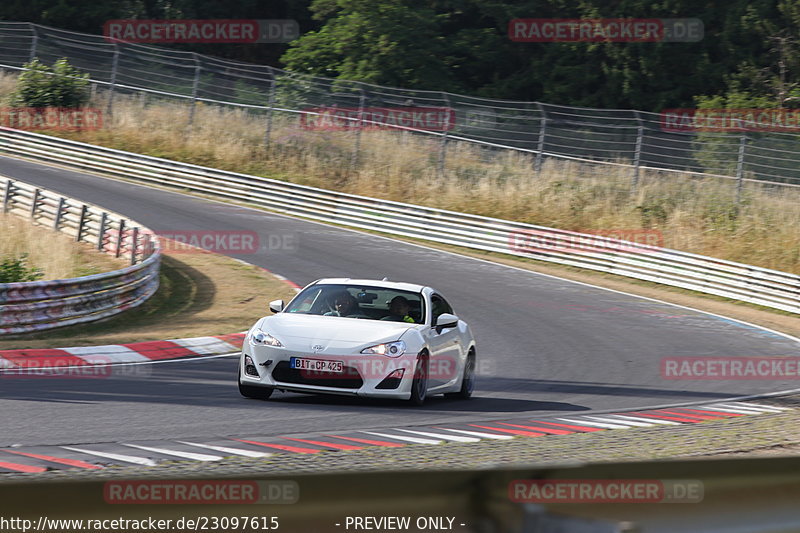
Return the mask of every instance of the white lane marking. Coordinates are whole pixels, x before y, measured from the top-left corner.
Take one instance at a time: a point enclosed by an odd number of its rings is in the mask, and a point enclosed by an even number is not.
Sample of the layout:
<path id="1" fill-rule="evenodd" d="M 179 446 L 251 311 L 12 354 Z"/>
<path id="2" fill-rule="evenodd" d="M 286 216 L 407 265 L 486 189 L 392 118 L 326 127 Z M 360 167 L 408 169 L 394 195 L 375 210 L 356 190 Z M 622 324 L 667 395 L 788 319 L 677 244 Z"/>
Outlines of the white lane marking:
<path id="1" fill-rule="evenodd" d="M 154 447 L 131 444 L 121 443 L 122 445 L 162 454 L 170 455 L 187 459 L 201 461 L 215 461 L 223 458 L 219 456 L 189 452 L 178 451 Z"/>
<path id="2" fill-rule="evenodd" d="M 241 355 L 241 352 L 224 354 L 216 355 L 200 356 L 189 358 L 157 360 L 151 360 L 139 362 L 121 363 L 114 363 L 113 366 L 124 366 L 147 365 L 174 363 L 193 363 L 202 360 L 230 357 L 237 357 Z M 85 369 L 86 365 L 75 365 L 72 366 L 35 367 L 39 370 L 44 370 L 55 369 L 62 370 L 76 368 Z M 19 367 L 14 367 L 6 368 L 0 368 L 0 374 L 7 372 L 19 372 Z"/>
<path id="3" fill-rule="evenodd" d="M 186 445 L 199 447 L 233 455 L 238 455 L 256 458 L 260 458 L 272 456 L 274 454 L 261 452 L 228 447 L 181 441 L 175 441 Z"/>
<path id="4" fill-rule="evenodd" d="M 501 440 L 510 440 L 515 438 L 513 436 L 505 435 L 501 435 L 465 430 L 449 428 L 436 428 L 436 429 L 448 431 L 456 432 L 477 437 L 482 438 Z"/>
<path id="5" fill-rule="evenodd" d="M 73 447 L 65 446 L 61 446 L 61 448 L 68 450 L 110 459 L 117 461 L 132 463 L 147 466 L 154 466 L 158 464 L 151 459 L 113 453 L 96 451 Z"/>
<path id="6" fill-rule="evenodd" d="M 402 429 L 398 429 L 398 431 L 402 431 L 427 437 L 436 438 L 457 442 L 470 443 L 480 442 L 482 440 L 477 438 L 471 437 L 466 437 L 442 434 L 433 433 L 429 432 L 412 430 Z"/>
<path id="7" fill-rule="evenodd" d="M 565 421 L 571 423 L 571 424 L 589 426 L 599 427 L 609 429 L 628 429 L 632 427 L 628 425 L 616 424 L 593 422 L 589 422 L 583 419 L 579 420 L 575 420 L 563 418 L 558 418 L 557 420 Z"/>
<path id="8" fill-rule="evenodd" d="M 652 419 L 646 418 L 627 415 L 607 415 L 607 418 L 614 420 L 618 418 L 629 420 L 661 425 L 682 425 L 681 423 L 672 421 L 657 419 Z"/>
<path id="9" fill-rule="evenodd" d="M 237 348 L 229 343 L 217 338 L 208 336 L 210 337 L 201 337 L 182 339 L 176 339 L 171 342 L 188 349 L 198 354 L 204 355 L 226 353 L 237 350 Z"/>
<path id="10" fill-rule="evenodd" d="M 642 422 L 627 420 L 617 420 L 610 418 L 601 417 L 595 416 L 587 416 L 586 418 L 590 420 L 600 422 L 607 423 L 628 425 L 632 427 L 654 427 L 655 424 L 648 422 Z"/>
<path id="11" fill-rule="evenodd" d="M 741 409 L 753 411 L 758 412 L 775 413 L 779 412 L 783 412 L 782 410 L 774 409 L 770 407 L 763 406 L 755 407 L 748 406 L 737 402 L 738 403 L 721 403 L 715 404 L 723 407 L 727 407 L 737 409 Z"/>
<path id="12" fill-rule="evenodd" d="M 761 409 L 772 409 L 782 411 L 791 411 L 793 408 L 774 406 L 767 406 L 756 404 L 745 402 L 735 402 L 736 405 Z"/>
<path id="13" fill-rule="evenodd" d="M 364 433 L 382 437 L 392 439 L 400 440 L 413 443 L 420 444 L 440 444 L 445 441 L 439 440 L 426 439 L 414 437 L 393 435 L 376 432 L 368 431 L 361 431 Z"/>
<path id="14" fill-rule="evenodd" d="M 89 364 L 108 364 L 138 362 L 146 362 L 151 360 L 147 357 L 123 345 L 107 345 L 105 346 L 81 347 L 64 348 L 63 350 L 71 354 L 84 360 Z"/>
<path id="15" fill-rule="evenodd" d="M 726 412 L 738 414 L 751 415 L 756 415 L 765 414 L 764 412 L 744 409 L 733 408 L 714 405 L 709 406 L 704 406 L 702 410 L 713 411 Z"/>

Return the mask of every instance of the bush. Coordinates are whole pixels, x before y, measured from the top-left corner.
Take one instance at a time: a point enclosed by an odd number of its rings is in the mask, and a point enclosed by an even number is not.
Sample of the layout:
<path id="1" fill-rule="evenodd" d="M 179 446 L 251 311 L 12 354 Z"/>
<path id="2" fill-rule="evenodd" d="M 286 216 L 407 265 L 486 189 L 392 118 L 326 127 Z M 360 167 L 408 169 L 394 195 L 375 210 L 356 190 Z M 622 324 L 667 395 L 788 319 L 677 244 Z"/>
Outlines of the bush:
<path id="1" fill-rule="evenodd" d="M 63 58 L 55 62 L 52 69 L 35 58 L 23 66 L 27 69 L 19 77 L 17 87 L 11 96 L 11 105 L 17 107 L 32 107 L 36 108 L 53 107 L 75 108 L 85 105 L 88 101 L 90 96 L 88 91 L 89 81 L 89 74 L 82 73 L 76 68 L 70 65 L 67 60 Z"/>
<path id="2" fill-rule="evenodd" d="M 18 257 L 10 257 L 0 260 L 0 283 L 26 282 L 40 280 L 43 276 L 43 271 L 34 267 L 28 267 L 27 262 L 28 257 L 26 253 Z"/>

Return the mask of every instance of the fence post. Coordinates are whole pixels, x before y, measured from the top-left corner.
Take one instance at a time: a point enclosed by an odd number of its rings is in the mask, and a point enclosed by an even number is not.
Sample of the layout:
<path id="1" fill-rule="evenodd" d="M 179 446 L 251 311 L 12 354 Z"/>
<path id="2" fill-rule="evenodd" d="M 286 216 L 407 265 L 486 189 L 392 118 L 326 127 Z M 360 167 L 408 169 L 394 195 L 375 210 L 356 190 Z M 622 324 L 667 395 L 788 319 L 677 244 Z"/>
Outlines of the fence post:
<path id="1" fill-rule="evenodd" d="M 119 45 L 115 43 L 114 46 L 114 52 L 112 62 L 112 69 L 109 87 L 109 94 L 106 110 L 106 114 L 109 118 L 113 112 L 113 104 L 115 88 L 117 78 L 119 57 Z"/>
<path id="2" fill-rule="evenodd" d="M 736 177 L 737 181 L 736 192 L 736 203 L 740 204 L 743 185 L 744 164 L 745 158 L 745 150 L 747 139 L 747 133 L 743 132 L 740 137 L 737 164 Z"/>
<path id="3" fill-rule="evenodd" d="M 34 191 L 30 212 L 30 218 L 35 221 L 36 210 L 39 200 L 40 189 L 37 187 Z"/>
<path id="4" fill-rule="evenodd" d="M 361 132 L 363 128 L 363 124 L 365 105 L 366 97 L 363 88 L 359 88 L 360 93 L 359 100 L 359 116 L 356 128 L 356 134 L 354 150 L 351 160 L 351 170 L 354 171 L 357 167 L 359 159 L 361 140 Z"/>
<path id="5" fill-rule="evenodd" d="M 537 152 L 534 169 L 537 174 L 541 172 L 545 142 L 547 122 L 547 117 L 542 104 L 537 102 L 537 105 L 540 111 L 540 128 L 537 146 Z"/>
<path id="6" fill-rule="evenodd" d="M 449 130 L 446 126 L 441 138 L 440 153 L 439 157 L 438 172 L 439 176 L 444 177 L 445 173 L 446 153 L 447 149 L 448 135 Z M 447 93 L 443 93 L 445 104 L 445 106 L 449 114 L 450 108 L 450 101 Z"/>
<path id="7" fill-rule="evenodd" d="M 123 243 L 125 227 L 125 219 L 120 219 L 115 253 L 115 257 L 118 258 L 120 257 Z"/>
<path id="8" fill-rule="evenodd" d="M 37 47 L 38 43 L 38 34 L 36 30 L 36 24 L 30 24 L 30 28 L 33 34 L 32 39 L 31 48 L 29 56 L 29 62 L 34 60 L 36 56 Z"/>
<path id="9" fill-rule="evenodd" d="M 195 72 L 194 76 L 192 92 L 190 113 L 189 116 L 188 125 L 190 128 L 193 124 L 195 114 L 195 110 L 197 103 L 197 96 L 198 94 L 201 66 L 200 62 L 196 53 L 194 53 L 193 56 L 195 63 Z"/>
<path id="10" fill-rule="evenodd" d="M 130 263 L 132 265 L 136 265 L 137 245 L 139 233 L 139 228 L 135 226 L 132 230 L 131 256 Z"/>
<path id="11" fill-rule="evenodd" d="M 76 238 L 76 242 L 80 242 L 82 237 L 84 226 L 86 222 L 86 216 L 88 208 L 87 204 L 83 204 L 81 208 L 80 216 L 78 225 Z"/>
<path id="12" fill-rule="evenodd" d="M 634 111 L 638 123 L 637 132 L 637 138 L 635 143 L 635 147 L 631 188 L 631 192 L 635 193 L 638 186 L 640 169 L 641 155 L 644 133 L 644 128 L 640 117 L 638 111 Z"/>
<path id="13" fill-rule="evenodd" d="M 153 236 L 149 233 L 145 233 L 142 237 L 143 242 L 142 249 L 142 261 L 152 256 L 154 248 L 153 240 Z"/>
<path id="14" fill-rule="evenodd" d="M 65 201 L 66 201 L 64 197 L 60 197 L 54 221 L 53 228 L 55 231 L 59 231 L 60 223 L 62 218 Z"/>
<path id="15" fill-rule="evenodd" d="M 270 68 L 271 78 L 270 90 L 268 100 L 267 123 L 265 135 L 265 145 L 268 149 L 270 143 L 273 118 L 273 111 L 276 93 L 276 80 L 274 71 Z"/>
<path id="16" fill-rule="evenodd" d="M 105 230 L 107 219 L 107 214 L 104 210 L 101 215 L 101 218 L 99 224 L 98 233 L 97 250 L 102 252 L 104 242 L 104 238 Z"/>
<path id="17" fill-rule="evenodd" d="M 6 186 L 3 198 L 3 213 L 7 213 L 9 209 L 9 206 L 11 199 L 13 188 L 13 180 L 7 179 Z"/>

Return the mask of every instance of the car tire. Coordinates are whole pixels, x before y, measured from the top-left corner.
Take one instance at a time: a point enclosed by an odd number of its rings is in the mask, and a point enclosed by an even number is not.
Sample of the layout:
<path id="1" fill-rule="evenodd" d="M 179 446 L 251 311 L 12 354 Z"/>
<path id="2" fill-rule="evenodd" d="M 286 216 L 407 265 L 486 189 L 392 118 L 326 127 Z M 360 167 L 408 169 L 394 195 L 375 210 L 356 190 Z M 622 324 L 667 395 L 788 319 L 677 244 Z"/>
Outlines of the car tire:
<path id="1" fill-rule="evenodd" d="M 417 406 L 423 406 L 427 397 L 428 375 L 428 356 L 427 352 L 423 352 L 418 355 L 415 365 L 413 378 L 411 388 L 411 395 L 410 399 L 411 403 Z"/>
<path id="2" fill-rule="evenodd" d="M 475 351 L 471 349 L 467 357 L 465 364 L 463 376 L 460 390 L 457 392 L 447 394 L 446 396 L 465 400 L 471 398 L 474 390 L 475 382 L 475 376 L 476 356 Z"/>
<path id="3" fill-rule="evenodd" d="M 241 395 L 246 398 L 265 400 L 269 399 L 275 389 L 269 387 L 255 386 L 243 384 L 241 380 L 241 366 L 239 369 L 239 375 L 237 380 L 238 384 L 238 388 Z"/>

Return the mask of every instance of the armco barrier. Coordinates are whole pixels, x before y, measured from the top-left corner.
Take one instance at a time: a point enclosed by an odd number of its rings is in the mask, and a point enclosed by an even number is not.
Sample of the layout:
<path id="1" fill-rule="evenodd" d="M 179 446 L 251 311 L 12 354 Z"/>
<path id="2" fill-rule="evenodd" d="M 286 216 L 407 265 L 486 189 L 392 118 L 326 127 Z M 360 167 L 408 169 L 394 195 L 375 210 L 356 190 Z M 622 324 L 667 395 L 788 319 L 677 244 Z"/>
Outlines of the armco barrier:
<path id="1" fill-rule="evenodd" d="M 20 334 L 92 321 L 108 317 L 140 305 L 156 292 L 159 282 L 160 249 L 158 241 L 150 230 L 120 215 L 68 197 L 18 181 L 0 176 L 1 212 L 28 217 L 34 223 L 45 225 L 74 237 L 76 241 L 90 243 L 100 251 L 129 258 L 130 266 L 115 271 L 71 279 L 0 284 L 0 335 Z"/>
<path id="2" fill-rule="evenodd" d="M 336 224 L 475 249 L 508 254 L 615 274 L 734 299 L 800 314 L 800 276 L 773 270 L 679 251 L 522 223 L 334 192 L 265 178 L 224 171 L 125 152 L 18 130 L 0 129 L 0 152 L 32 160 L 54 163 L 147 184 L 172 187 L 215 196 L 222 199 L 253 204 L 275 211 Z M 589 247 L 579 243 L 590 241 Z"/>

